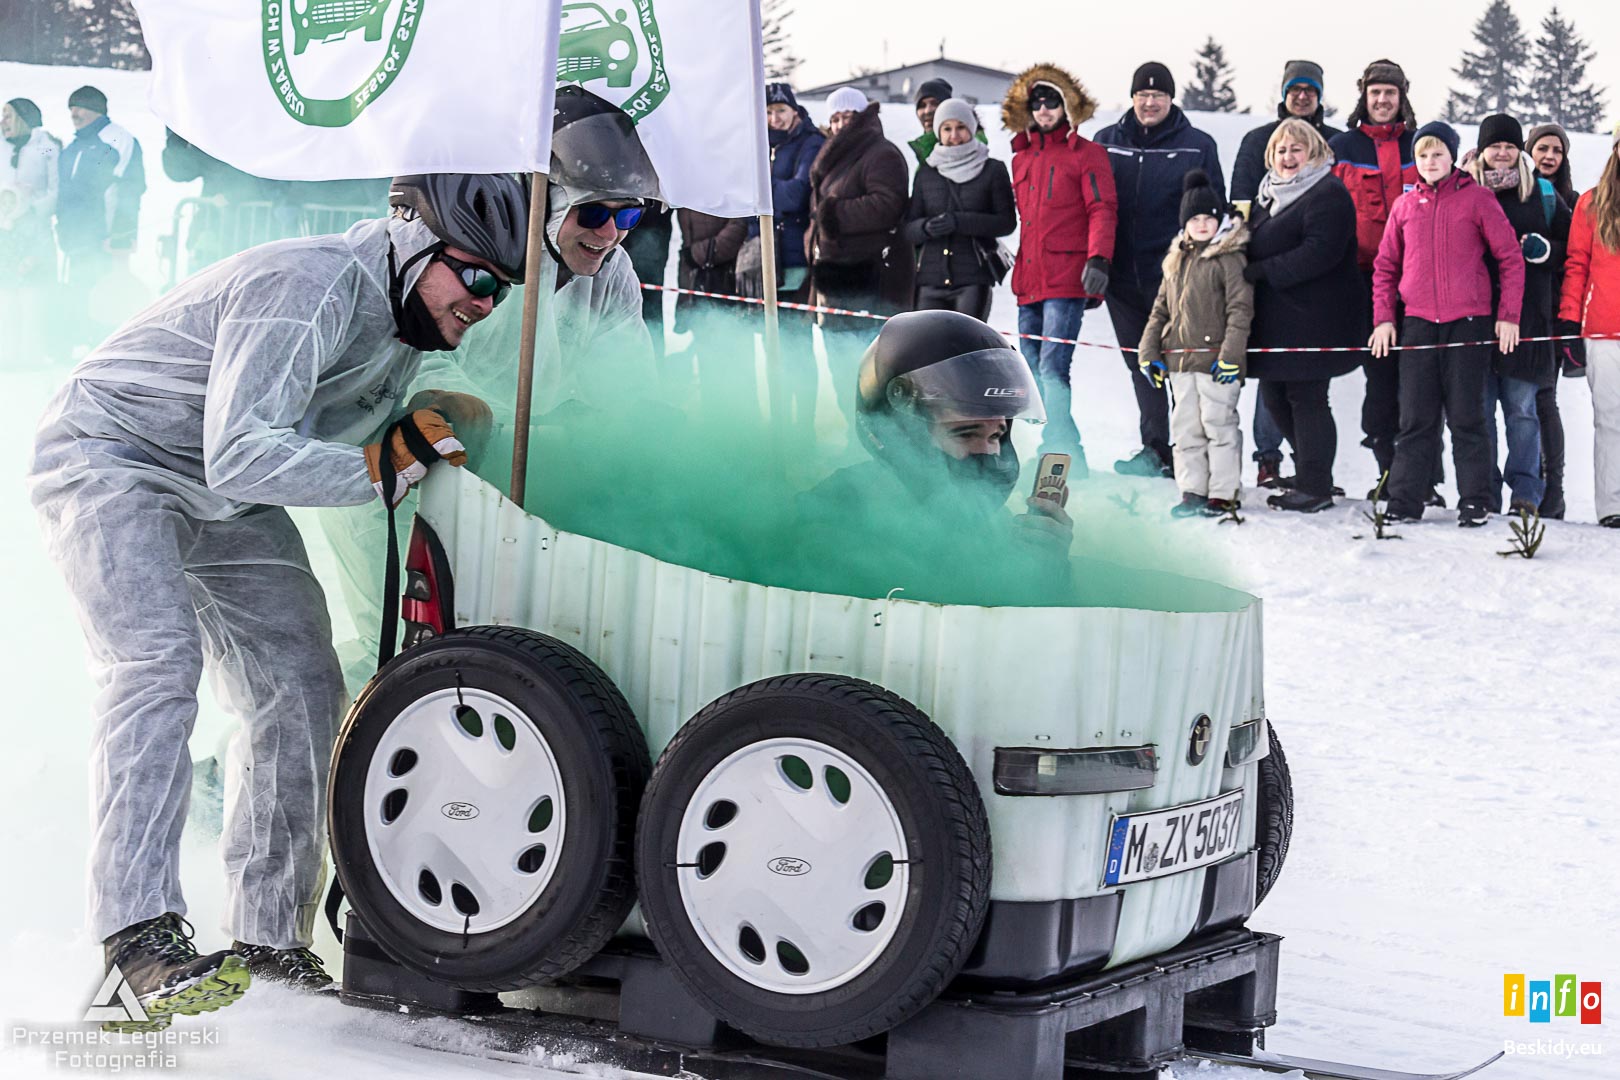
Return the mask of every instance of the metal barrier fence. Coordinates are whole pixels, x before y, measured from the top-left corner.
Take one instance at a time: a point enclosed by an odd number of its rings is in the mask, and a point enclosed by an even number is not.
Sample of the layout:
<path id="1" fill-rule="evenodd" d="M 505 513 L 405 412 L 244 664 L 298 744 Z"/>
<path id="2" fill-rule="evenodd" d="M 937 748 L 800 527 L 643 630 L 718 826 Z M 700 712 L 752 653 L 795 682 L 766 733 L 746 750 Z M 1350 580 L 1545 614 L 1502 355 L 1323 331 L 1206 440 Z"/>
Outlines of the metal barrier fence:
<path id="1" fill-rule="evenodd" d="M 296 205 L 263 201 L 224 203 L 217 199 L 190 197 L 181 200 L 175 208 L 171 232 L 160 239 L 160 257 L 164 272 L 166 289 L 218 260 L 263 243 L 281 239 L 341 233 L 360 220 L 380 216 L 386 211 L 377 206 L 312 204 Z"/>

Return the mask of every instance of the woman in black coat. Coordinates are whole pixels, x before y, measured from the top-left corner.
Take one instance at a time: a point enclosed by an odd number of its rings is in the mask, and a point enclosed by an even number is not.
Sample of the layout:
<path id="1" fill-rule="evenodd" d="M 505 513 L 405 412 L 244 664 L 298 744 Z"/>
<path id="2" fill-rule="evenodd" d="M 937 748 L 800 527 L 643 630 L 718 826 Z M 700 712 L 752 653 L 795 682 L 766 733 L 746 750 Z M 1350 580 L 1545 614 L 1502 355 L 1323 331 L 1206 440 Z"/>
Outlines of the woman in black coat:
<path id="1" fill-rule="evenodd" d="M 1246 276 L 1255 286 L 1254 315 L 1249 341 L 1251 349 L 1290 347 L 1353 347 L 1365 344 L 1366 283 L 1357 267 L 1356 211 L 1348 190 L 1332 173 L 1333 160 L 1324 140 L 1309 123 L 1294 118 L 1279 125 L 1266 146 L 1267 174 L 1252 205 Z M 1254 353 L 1248 360 L 1248 375 L 1258 378 L 1266 406 L 1295 451 L 1296 474 L 1292 489 L 1267 500 L 1276 509 L 1316 512 L 1333 506 L 1332 470 L 1338 435 L 1329 402 L 1329 381 L 1360 366 L 1361 352 Z"/>
<path id="2" fill-rule="evenodd" d="M 978 120 L 970 104 L 954 97 L 937 106 L 934 121 L 939 138 L 928 159 L 917 171 L 903 235 L 917 250 L 917 309 L 952 309 L 987 321 L 994 287 L 998 280 L 992 264 L 997 238 L 1010 234 L 1016 226 L 1015 201 L 1007 166 L 988 156 L 988 146 L 977 141 Z"/>

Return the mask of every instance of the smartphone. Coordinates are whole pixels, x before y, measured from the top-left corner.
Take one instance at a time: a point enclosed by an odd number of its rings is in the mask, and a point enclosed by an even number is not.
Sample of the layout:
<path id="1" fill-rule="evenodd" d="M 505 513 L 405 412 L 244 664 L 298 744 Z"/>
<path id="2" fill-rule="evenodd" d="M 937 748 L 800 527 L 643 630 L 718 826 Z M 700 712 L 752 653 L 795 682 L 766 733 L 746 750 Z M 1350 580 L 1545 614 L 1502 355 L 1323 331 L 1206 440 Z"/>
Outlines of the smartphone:
<path id="1" fill-rule="evenodd" d="M 1041 456 L 1035 480 L 1033 495 L 1038 499 L 1048 500 L 1060 507 L 1065 503 L 1067 476 L 1071 460 L 1070 455 L 1059 453 L 1048 453 Z"/>

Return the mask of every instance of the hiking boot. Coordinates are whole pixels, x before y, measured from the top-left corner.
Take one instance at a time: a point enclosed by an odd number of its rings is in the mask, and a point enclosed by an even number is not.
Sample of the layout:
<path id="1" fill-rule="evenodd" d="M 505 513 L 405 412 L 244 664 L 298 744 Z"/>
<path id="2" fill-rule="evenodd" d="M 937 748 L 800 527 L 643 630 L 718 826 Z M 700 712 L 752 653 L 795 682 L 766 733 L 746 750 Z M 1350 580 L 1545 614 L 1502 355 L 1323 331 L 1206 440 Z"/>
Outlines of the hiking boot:
<path id="1" fill-rule="evenodd" d="M 1444 509 L 1448 506 L 1445 498 L 1435 489 L 1431 488 L 1424 506 L 1440 509 Z"/>
<path id="2" fill-rule="evenodd" d="M 1258 463 L 1257 472 L 1257 486 L 1270 489 L 1292 487 L 1293 478 L 1283 478 L 1280 472 L 1280 462 L 1266 460 Z"/>
<path id="3" fill-rule="evenodd" d="M 1421 522 L 1423 511 L 1422 507 L 1409 506 L 1405 504 L 1390 502 L 1383 513 L 1383 519 L 1386 524 L 1409 524 Z"/>
<path id="4" fill-rule="evenodd" d="M 104 1021 L 103 1030 L 119 1032 L 155 1031 L 168 1027 L 174 1015 L 195 1015 L 229 1006 L 242 996 L 251 982 L 247 963 L 235 953 L 223 950 L 202 957 L 190 943 L 195 931 L 178 914 L 168 913 L 133 925 L 111 936 L 105 943 L 105 959 L 108 972 L 116 966 L 147 1016 L 144 1021 L 134 1016 L 129 1021 Z"/>
<path id="5" fill-rule="evenodd" d="M 1335 505 L 1331 497 L 1311 494 L 1295 489 L 1271 496 L 1266 501 L 1273 509 L 1306 513 L 1316 513 L 1330 508 Z"/>
<path id="6" fill-rule="evenodd" d="M 1614 514 L 1605 516 L 1599 519 L 1598 523 L 1601 527 L 1610 528 L 1620 528 L 1620 514 Z"/>
<path id="7" fill-rule="evenodd" d="M 319 992 L 335 987 L 334 981 L 324 968 L 324 960 L 307 948 L 277 949 L 269 946 L 249 945 L 234 941 L 232 950 L 244 959 L 254 978 L 269 982 L 282 983 L 301 990 Z"/>
<path id="8" fill-rule="evenodd" d="M 1539 509 L 1540 516 L 1545 519 L 1554 520 L 1563 520 L 1566 512 L 1565 496 L 1562 490 L 1549 487 L 1541 502 Z"/>
<path id="9" fill-rule="evenodd" d="M 1489 508 L 1481 504 L 1469 502 L 1465 502 L 1459 505 L 1458 516 L 1458 527 L 1469 528 L 1481 527 L 1486 524 L 1490 516 Z"/>
<path id="10" fill-rule="evenodd" d="M 1212 517 L 1220 517 L 1235 513 L 1241 506 L 1240 501 L 1236 499 L 1207 499 L 1200 512 L 1205 516 Z"/>
<path id="11" fill-rule="evenodd" d="M 1534 518 L 1540 516 L 1540 505 L 1532 500 L 1515 498 L 1511 500 L 1508 512 L 1513 515 L 1524 513 Z"/>
<path id="12" fill-rule="evenodd" d="M 1171 516 L 1178 518 L 1184 518 L 1202 515 L 1206 512 L 1206 507 L 1209 502 L 1206 496 L 1199 495 L 1192 493 L 1184 493 L 1180 503 L 1171 508 Z"/>
<path id="13" fill-rule="evenodd" d="M 1123 475 L 1149 477 L 1161 477 L 1174 475 L 1153 448 L 1145 446 L 1129 458 L 1116 461 L 1114 467 L 1116 473 Z"/>

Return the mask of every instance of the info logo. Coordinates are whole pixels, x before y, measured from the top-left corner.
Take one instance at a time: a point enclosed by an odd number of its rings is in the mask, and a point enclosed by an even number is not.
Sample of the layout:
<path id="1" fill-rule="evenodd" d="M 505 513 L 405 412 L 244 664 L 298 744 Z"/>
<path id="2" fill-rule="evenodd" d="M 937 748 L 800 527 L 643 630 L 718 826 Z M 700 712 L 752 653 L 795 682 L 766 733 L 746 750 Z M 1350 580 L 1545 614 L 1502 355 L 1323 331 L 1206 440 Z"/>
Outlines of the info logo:
<path id="1" fill-rule="evenodd" d="M 1580 1024 L 1601 1025 L 1601 981 L 1579 981 L 1575 974 L 1556 974 L 1549 980 L 1527 980 L 1525 974 L 1504 974 L 1504 1017 L 1527 1017 L 1531 1023 L 1549 1023 L 1553 1017 L 1579 1017 Z"/>

